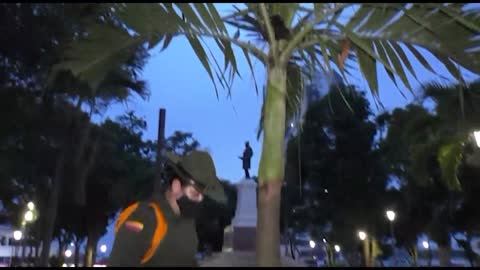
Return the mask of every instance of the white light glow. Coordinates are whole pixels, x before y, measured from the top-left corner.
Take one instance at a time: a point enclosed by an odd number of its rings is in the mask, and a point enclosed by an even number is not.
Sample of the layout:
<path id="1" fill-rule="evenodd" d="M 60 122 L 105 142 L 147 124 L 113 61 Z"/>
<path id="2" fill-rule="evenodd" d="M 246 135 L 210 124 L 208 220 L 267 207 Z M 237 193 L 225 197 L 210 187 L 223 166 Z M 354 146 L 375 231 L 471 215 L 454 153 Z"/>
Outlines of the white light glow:
<path id="1" fill-rule="evenodd" d="M 393 211 L 390 210 L 386 211 L 386 214 L 389 221 L 394 221 L 396 216 L 396 213 Z"/>
<path id="2" fill-rule="evenodd" d="M 478 148 L 479 147 L 480 149 L 480 131 L 475 131 L 474 133 L 474 137 Z"/>
<path id="3" fill-rule="evenodd" d="M 21 231 L 17 230 L 18 231 L 14 231 L 13 235 L 14 239 L 18 241 L 19 240 L 22 238 L 23 234 Z"/>
<path id="4" fill-rule="evenodd" d="M 358 235 L 360 239 L 361 241 L 362 239 L 362 241 L 366 239 L 367 236 L 365 232 L 361 231 L 360 232 L 359 230 Z"/>
<path id="5" fill-rule="evenodd" d="M 30 222 L 32 221 L 34 216 L 33 217 L 33 212 L 30 210 L 29 210 L 25 213 L 24 217 L 25 221 Z"/>
<path id="6" fill-rule="evenodd" d="M 65 256 L 68 258 L 70 258 L 72 255 L 72 251 L 70 250 L 66 250 L 65 252 Z"/>
<path id="7" fill-rule="evenodd" d="M 428 249 L 429 247 L 429 243 L 427 241 L 423 241 L 423 243 L 422 244 L 425 249 Z"/>
<path id="8" fill-rule="evenodd" d="M 33 202 L 29 202 L 27 205 L 28 209 L 32 211 L 35 209 L 35 206 Z"/>

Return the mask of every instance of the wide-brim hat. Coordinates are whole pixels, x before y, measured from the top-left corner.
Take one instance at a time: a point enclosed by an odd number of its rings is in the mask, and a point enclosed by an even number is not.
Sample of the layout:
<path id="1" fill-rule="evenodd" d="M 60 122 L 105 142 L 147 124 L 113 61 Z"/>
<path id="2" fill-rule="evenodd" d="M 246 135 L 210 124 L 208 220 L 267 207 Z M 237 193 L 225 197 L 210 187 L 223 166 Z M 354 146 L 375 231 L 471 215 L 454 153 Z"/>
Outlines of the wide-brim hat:
<path id="1" fill-rule="evenodd" d="M 208 152 L 204 151 L 193 151 L 188 154 L 182 156 L 171 152 L 167 152 L 163 155 L 166 157 L 166 165 L 170 166 L 184 182 L 193 181 L 194 185 L 197 186 L 204 195 L 220 203 L 225 204 L 227 200 L 224 189 L 219 179 L 216 174 L 216 171 L 213 160 Z"/>

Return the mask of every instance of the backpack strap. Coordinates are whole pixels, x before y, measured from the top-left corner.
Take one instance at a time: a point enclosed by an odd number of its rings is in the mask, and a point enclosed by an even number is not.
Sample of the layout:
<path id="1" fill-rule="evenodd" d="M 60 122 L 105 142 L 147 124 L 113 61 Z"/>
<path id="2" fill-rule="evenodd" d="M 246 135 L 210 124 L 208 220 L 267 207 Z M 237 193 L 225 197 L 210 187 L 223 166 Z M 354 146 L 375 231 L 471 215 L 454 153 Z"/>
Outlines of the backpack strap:
<path id="1" fill-rule="evenodd" d="M 141 263 L 143 264 L 147 262 L 154 254 L 161 241 L 164 237 L 168 229 L 168 225 L 164 216 L 160 208 L 155 202 L 151 202 L 149 205 L 154 209 L 157 221 L 157 225 L 152 240 L 150 248 L 147 251 L 143 257 Z"/>
<path id="2" fill-rule="evenodd" d="M 115 225 L 115 233 L 116 235 L 118 231 L 123 224 L 134 211 L 138 208 L 139 202 L 135 202 L 126 208 L 120 215 Z"/>
<path id="3" fill-rule="evenodd" d="M 159 206 L 154 202 L 152 202 L 148 205 L 154 209 L 157 222 L 156 221 L 156 226 L 152 240 L 150 246 L 142 258 L 141 263 L 143 264 L 150 260 L 154 254 L 161 241 L 164 237 L 168 229 L 168 225 L 164 216 Z M 139 202 L 136 202 L 127 207 L 120 215 L 115 225 L 115 235 L 120 228 L 125 222 L 132 213 L 138 208 Z"/>

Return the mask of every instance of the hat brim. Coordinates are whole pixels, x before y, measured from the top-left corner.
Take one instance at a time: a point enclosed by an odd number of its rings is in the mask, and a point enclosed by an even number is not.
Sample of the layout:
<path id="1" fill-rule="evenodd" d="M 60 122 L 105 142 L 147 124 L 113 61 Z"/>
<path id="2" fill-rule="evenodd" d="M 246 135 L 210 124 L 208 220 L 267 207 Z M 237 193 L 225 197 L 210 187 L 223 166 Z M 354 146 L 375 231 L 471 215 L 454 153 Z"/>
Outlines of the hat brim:
<path id="1" fill-rule="evenodd" d="M 206 187 L 206 190 L 204 191 L 204 195 L 217 202 L 223 204 L 227 204 L 227 198 L 222 184 L 221 183 L 220 178 L 216 177 L 212 179 L 207 179 L 209 183 L 213 183 Z M 170 152 L 164 153 L 164 155 L 166 158 L 167 165 L 171 167 L 177 174 L 180 177 L 184 179 L 193 178 L 194 181 L 196 181 L 195 176 L 186 174 L 183 170 L 180 169 L 178 164 L 181 160 L 180 156 Z"/>

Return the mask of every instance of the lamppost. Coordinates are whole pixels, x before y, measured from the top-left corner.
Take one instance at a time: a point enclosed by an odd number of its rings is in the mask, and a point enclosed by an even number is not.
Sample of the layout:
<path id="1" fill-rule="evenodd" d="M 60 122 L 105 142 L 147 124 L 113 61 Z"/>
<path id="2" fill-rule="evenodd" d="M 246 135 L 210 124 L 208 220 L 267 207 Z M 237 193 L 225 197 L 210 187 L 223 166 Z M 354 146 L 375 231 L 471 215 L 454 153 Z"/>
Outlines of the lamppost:
<path id="1" fill-rule="evenodd" d="M 394 219 L 395 221 L 396 214 L 395 212 L 391 210 L 387 210 L 386 213 L 387 218 L 390 222 L 390 232 L 392 239 L 392 248 L 393 248 L 395 243 L 395 239 L 393 225 Z"/>
<path id="2" fill-rule="evenodd" d="M 429 240 L 425 241 L 423 241 L 422 244 L 424 248 L 428 250 L 428 264 L 429 268 L 431 266 L 432 258 L 432 252 L 431 247 L 429 243 Z"/>
<path id="3" fill-rule="evenodd" d="M 105 253 L 107 252 L 107 245 L 103 244 L 100 246 L 100 250 L 102 257 L 101 255 L 101 259 L 107 258 L 106 257 Z"/>
<path id="4" fill-rule="evenodd" d="M 325 237 L 321 239 L 324 244 L 324 250 L 327 256 L 327 258 L 326 262 L 327 266 L 333 266 L 334 262 L 333 253 L 331 247 L 328 242 L 326 238 Z"/>
<path id="5" fill-rule="evenodd" d="M 19 241 L 22 239 L 23 235 L 22 231 L 18 230 L 17 230 L 13 232 L 13 237 L 15 241 L 14 246 L 14 252 L 13 256 L 15 259 L 15 263 L 18 263 L 18 249 Z M 11 264 L 13 264 L 13 260 L 12 259 Z"/>
<path id="6" fill-rule="evenodd" d="M 25 233 L 25 237 L 23 237 L 22 242 L 22 261 L 24 260 L 26 247 L 25 246 L 25 241 L 29 241 L 28 232 L 28 226 L 26 226 L 34 221 L 35 221 L 36 217 L 35 204 L 31 201 L 27 203 L 27 207 L 26 211 L 23 216 L 23 219 L 21 223 L 23 229 Z M 31 243 L 26 243 L 29 244 Z"/>
<path id="7" fill-rule="evenodd" d="M 102 246 L 101 244 L 100 250 L 102 253 L 106 253 L 107 249 L 107 247 L 104 243 Z"/>
<path id="8" fill-rule="evenodd" d="M 369 244 L 369 240 L 366 238 L 368 237 L 366 232 L 362 231 L 359 231 L 358 234 L 359 239 L 363 242 L 364 256 L 364 262 L 366 267 L 369 267 L 370 265 L 369 260 L 370 262 L 370 255 Z"/>
<path id="9" fill-rule="evenodd" d="M 336 262 L 336 256 L 340 257 L 340 253 L 341 249 L 339 245 L 337 243 L 336 245 L 335 243 L 334 248 L 335 253 L 331 255 L 333 256 L 332 257 L 334 261 L 335 264 Z"/>

